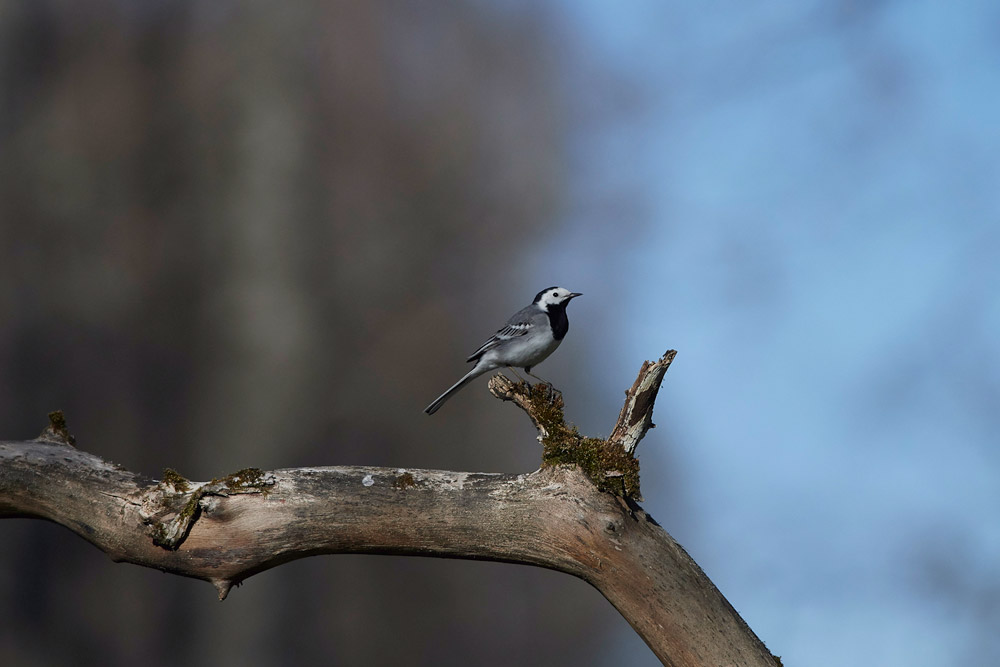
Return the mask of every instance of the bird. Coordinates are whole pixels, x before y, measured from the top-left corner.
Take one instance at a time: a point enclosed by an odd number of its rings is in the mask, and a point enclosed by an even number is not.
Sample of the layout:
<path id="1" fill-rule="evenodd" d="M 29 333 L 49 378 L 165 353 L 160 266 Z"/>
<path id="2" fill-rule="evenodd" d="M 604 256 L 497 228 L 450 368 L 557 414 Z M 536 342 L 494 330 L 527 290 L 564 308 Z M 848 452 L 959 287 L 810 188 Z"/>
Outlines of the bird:
<path id="1" fill-rule="evenodd" d="M 479 347 L 466 361 L 475 363 L 472 369 L 457 382 L 425 408 L 424 412 L 429 415 L 433 414 L 450 398 L 472 380 L 485 373 L 502 367 L 523 368 L 530 376 L 532 368 L 550 356 L 561 343 L 569 328 L 566 307 L 572 299 L 583 295 L 563 288 L 553 286 L 538 292 L 531 304 L 523 308 L 508 319 L 504 326 Z"/>

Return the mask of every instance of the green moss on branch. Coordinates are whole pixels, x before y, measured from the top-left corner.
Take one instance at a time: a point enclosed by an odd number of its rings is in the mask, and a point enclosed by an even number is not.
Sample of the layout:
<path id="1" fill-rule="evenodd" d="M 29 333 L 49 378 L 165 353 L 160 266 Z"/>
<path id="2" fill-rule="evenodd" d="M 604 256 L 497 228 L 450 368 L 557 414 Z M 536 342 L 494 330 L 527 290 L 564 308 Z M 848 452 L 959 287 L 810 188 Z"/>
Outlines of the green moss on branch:
<path id="1" fill-rule="evenodd" d="M 582 436 L 575 425 L 567 425 L 564 417 L 562 396 L 547 385 L 521 383 L 515 388 L 529 397 L 531 414 L 543 432 L 543 467 L 559 465 L 577 465 L 600 490 L 631 499 L 640 499 L 639 461 L 620 446 L 600 438 Z"/>

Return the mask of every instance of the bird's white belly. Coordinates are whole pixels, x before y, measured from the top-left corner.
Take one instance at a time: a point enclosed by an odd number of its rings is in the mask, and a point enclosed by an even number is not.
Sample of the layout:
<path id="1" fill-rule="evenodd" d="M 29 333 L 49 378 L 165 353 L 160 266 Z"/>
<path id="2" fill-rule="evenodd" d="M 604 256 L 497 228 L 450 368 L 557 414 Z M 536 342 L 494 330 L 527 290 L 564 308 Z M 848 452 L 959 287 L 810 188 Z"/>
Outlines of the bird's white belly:
<path id="1" fill-rule="evenodd" d="M 535 366 L 543 361 L 556 350 L 561 341 L 549 336 L 526 336 L 522 339 L 515 339 L 510 341 L 501 349 L 493 349 L 484 356 L 493 356 L 492 360 L 499 366 L 510 366 L 522 368 Z"/>

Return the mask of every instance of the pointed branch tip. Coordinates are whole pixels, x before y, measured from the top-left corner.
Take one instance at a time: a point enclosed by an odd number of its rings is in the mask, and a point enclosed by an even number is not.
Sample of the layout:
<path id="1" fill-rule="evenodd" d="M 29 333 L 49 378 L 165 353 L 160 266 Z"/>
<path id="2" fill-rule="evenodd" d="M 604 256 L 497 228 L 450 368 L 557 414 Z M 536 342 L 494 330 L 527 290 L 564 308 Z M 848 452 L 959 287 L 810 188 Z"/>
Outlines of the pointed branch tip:
<path id="1" fill-rule="evenodd" d="M 609 440 L 623 447 L 629 454 L 633 454 L 638 444 L 649 429 L 655 426 L 652 422 L 653 407 L 664 375 L 677 354 L 676 350 L 669 350 L 656 362 L 645 361 L 642 365 L 635 381 L 630 389 L 626 391 L 626 400 Z"/>
<path id="2" fill-rule="evenodd" d="M 56 410 L 48 414 L 49 424 L 38 437 L 37 440 L 66 445 L 72 447 L 75 445 L 75 439 L 69 431 L 64 413 L 60 410 Z"/>
<path id="3" fill-rule="evenodd" d="M 233 581 L 226 579 L 212 579 L 211 582 L 217 590 L 219 602 L 225 600 L 229 593 L 233 585 Z"/>

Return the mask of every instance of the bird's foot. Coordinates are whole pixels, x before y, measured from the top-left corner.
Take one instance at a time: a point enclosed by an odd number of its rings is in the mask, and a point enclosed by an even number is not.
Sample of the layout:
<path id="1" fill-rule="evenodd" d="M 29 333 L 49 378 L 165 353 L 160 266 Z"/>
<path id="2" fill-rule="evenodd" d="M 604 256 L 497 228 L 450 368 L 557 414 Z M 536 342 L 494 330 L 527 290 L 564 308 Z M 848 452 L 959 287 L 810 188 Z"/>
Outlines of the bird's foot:
<path id="1" fill-rule="evenodd" d="M 549 382 L 542 381 L 530 386 L 530 391 L 531 395 L 538 398 L 546 404 L 561 407 L 564 403 L 562 392 Z"/>
<path id="2" fill-rule="evenodd" d="M 550 400 L 558 396 L 561 400 L 562 396 L 562 392 L 555 387 L 552 383 L 529 372 L 530 373 L 527 374 L 539 381 L 531 387 L 533 388 L 541 386 L 546 393 L 546 397 Z"/>

